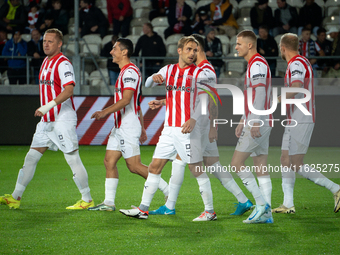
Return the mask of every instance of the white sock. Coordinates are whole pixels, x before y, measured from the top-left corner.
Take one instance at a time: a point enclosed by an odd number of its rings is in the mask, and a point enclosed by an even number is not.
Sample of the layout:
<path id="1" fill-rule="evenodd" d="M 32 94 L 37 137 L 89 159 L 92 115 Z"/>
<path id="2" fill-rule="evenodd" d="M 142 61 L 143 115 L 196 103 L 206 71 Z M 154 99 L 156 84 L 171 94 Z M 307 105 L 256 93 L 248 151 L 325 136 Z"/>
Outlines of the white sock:
<path id="1" fill-rule="evenodd" d="M 284 167 L 282 170 L 282 189 L 284 194 L 284 198 L 283 205 L 289 208 L 294 206 L 294 198 L 293 194 L 294 192 L 295 178 L 296 180 L 295 172 L 289 168 L 288 167 Z"/>
<path id="2" fill-rule="evenodd" d="M 22 169 L 20 169 L 18 175 L 16 184 L 15 189 L 12 194 L 13 198 L 17 200 L 20 200 L 25 189 L 33 177 L 36 169 L 37 164 L 41 158 L 43 154 L 34 149 L 30 149 L 26 155 Z"/>
<path id="3" fill-rule="evenodd" d="M 118 184 L 119 179 L 117 178 L 106 178 L 105 183 L 105 197 L 104 204 L 110 206 L 114 206 L 115 204 L 115 197 Z"/>
<path id="4" fill-rule="evenodd" d="M 217 162 L 212 165 L 210 169 L 214 169 L 213 175 L 217 178 L 218 178 L 222 185 L 223 186 L 237 198 L 238 202 L 243 203 L 247 202 L 249 200 L 248 199 L 240 188 L 235 181 L 232 176 L 228 171 L 222 171 L 222 166 L 218 160 Z"/>
<path id="5" fill-rule="evenodd" d="M 159 184 L 158 189 L 160 189 L 163 193 L 165 197 L 168 196 L 169 196 L 169 184 L 168 186 L 167 182 L 163 181 L 165 180 L 161 178 Z"/>
<path id="6" fill-rule="evenodd" d="M 250 171 L 249 167 L 247 167 L 236 174 L 238 174 L 238 175 L 241 179 L 243 183 L 248 190 L 250 192 L 251 192 L 255 200 L 256 204 L 261 205 L 265 205 L 265 199 L 264 199 L 258 186 L 254 176 L 252 172 Z"/>
<path id="7" fill-rule="evenodd" d="M 183 161 L 176 159 L 172 162 L 172 170 L 171 177 L 169 183 L 169 195 L 165 205 L 166 205 L 167 208 L 171 210 L 175 209 L 175 205 L 177 200 L 180 189 L 184 179 L 184 174 L 186 165 Z"/>
<path id="8" fill-rule="evenodd" d="M 82 195 L 82 199 L 86 202 L 91 202 L 92 198 L 90 193 L 90 189 L 88 183 L 88 176 L 85 168 L 81 160 L 79 155 L 79 151 L 78 150 L 70 153 L 64 153 L 64 156 L 73 173 L 73 179 L 79 190 Z"/>
<path id="9" fill-rule="evenodd" d="M 140 204 L 139 208 L 143 211 L 148 211 L 150 205 L 154 195 L 156 192 L 158 188 L 161 177 L 161 174 L 153 174 L 149 172 L 148 176 L 145 182 L 144 187 L 141 204 Z"/>
<path id="10" fill-rule="evenodd" d="M 271 206 L 271 202 L 272 186 L 271 180 L 269 175 L 266 175 L 258 177 L 259 187 L 262 195 L 266 202 Z"/>
<path id="11" fill-rule="evenodd" d="M 212 213 L 214 212 L 213 205 L 213 197 L 211 187 L 210 180 L 206 173 L 204 173 L 202 174 L 196 178 L 199 185 L 199 188 L 201 195 L 203 201 L 205 206 L 205 211 Z"/>
<path id="12" fill-rule="evenodd" d="M 299 174 L 304 177 L 318 185 L 322 186 L 326 188 L 332 192 L 334 195 L 340 188 L 340 186 L 327 178 L 322 174 L 315 169 L 306 164 L 305 164 L 299 169 L 298 174 Z"/>

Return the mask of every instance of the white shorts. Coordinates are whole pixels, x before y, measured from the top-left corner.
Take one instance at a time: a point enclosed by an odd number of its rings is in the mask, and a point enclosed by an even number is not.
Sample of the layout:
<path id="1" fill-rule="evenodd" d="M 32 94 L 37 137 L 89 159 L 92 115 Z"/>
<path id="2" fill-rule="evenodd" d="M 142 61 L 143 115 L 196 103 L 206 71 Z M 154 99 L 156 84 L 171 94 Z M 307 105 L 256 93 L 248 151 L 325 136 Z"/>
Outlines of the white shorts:
<path id="1" fill-rule="evenodd" d="M 236 149 L 235 150 L 242 152 L 252 152 L 251 157 L 253 157 L 261 155 L 268 155 L 269 142 L 269 138 L 271 131 L 272 127 L 260 127 L 260 129 L 261 137 L 255 139 L 251 137 L 251 132 L 250 134 L 251 127 L 249 126 L 245 126 L 242 131 L 242 133 L 237 143 Z"/>
<path id="2" fill-rule="evenodd" d="M 202 147 L 203 157 L 219 157 L 219 154 L 217 145 L 216 141 L 210 143 L 209 138 L 209 133 L 210 129 L 201 129 L 201 139 Z"/>
<path id="3" fill-rule="evenodd" d="M 36 148 L 47 147 L 51 150 L 55 151 L 60 150 L 64 153 L 69 153 L 74 151 L 79 148 L 78 143 L 78 138 L 76 132 L 76 127 L 77 121 L 66 121 L 46 122 L 42 122 L 42 121 L 37 124 L 35 133 L 32 140 L 31 147 Z"/>
<path id="4" fill-rule="evenodd" d="M 298 124 L 297 126 L 293 127 L 286 127 L 285 130 L 286 135 L 289 142 L 288 144 L 289 155 L 306 154 L 309 146 L 315 123 L 309 123 L 307 124 Z"/>
<path id="5" fill-rule="evenodd" d="M 173 159 L 177 152 L 183 162 L 188 164 L 200 162 L 202 161 L 200 134 L 199 129 L 194 128 L 190 134 L 184 134 L 181 132 L 182 128 L 180 127 L 164 127 L 158 142 L 154 153 L 153 158 L 166 159 Z"/>
<path id="6" fill-rule="evenodd" d="M 120 151 L 125 159 L 130 158 L 137 155 L 140 155 L 140 152 L 139 139 L 141 135 L 141 127 L 139 124 L 139 126 L 131 128 L 113 128 L 111 131 L 107 145 L 106 150 Z"/>
<path id="7" fill-rule="evenodd" d="M 285 127 L 283 136 L 282 141 L 282 143 L 281 150 L 285 150 L 289 151 L 289 147 L 290 137 L 288 130 L 288 128 L 286 128 Z"/>

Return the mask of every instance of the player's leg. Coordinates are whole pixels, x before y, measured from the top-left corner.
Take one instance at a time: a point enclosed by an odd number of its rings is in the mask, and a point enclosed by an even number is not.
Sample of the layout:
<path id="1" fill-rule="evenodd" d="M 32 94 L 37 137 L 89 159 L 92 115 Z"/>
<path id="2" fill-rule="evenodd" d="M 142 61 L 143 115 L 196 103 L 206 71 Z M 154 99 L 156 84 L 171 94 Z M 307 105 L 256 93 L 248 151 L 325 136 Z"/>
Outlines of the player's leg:
<path id="1" fill-rule="evenodd" d="M 46 129 L 47 123 L 39 122 L 36 127 L 36 130 L 33 137 L 32 142 L 30 149 L 26 155 L 23 166 L 19 171 L 17 179 L 15 188 L 12 194 L 6 194 L 0 197 L 0 204 L 5 204 L 12 208 L 20 208 L 20 201 L 25 190 L 27 186 L 32 179 L 34 175 L 36 168 L 37 164 L 41 158 L 43 154 L 49 147 L 50 140 L 46 134 Z"/>
<path id="2" fill-rule="evenodd" d="M 129 158 L 125 158 L 126 164 L 131 173 L 133 173 L 137 174 L 141 176 L 146 180 L 149 173 L 148 170 L 148 166 L 142 164 L 141 160 L 140 155 L 137 155 Z M 168 197 L 169 193 L 169 189 L 168 184 L 163 180 L 165 179 L 160 178 L 159 187 L 158 187 L 163 193 L 165 197 Z"/>
<path id="3" fill-rule="evenodd" d="M 267 159 L 268 155 L 266 154 L 260 154 L 262 155 L 254 156 L 253 158 L 254 166 L 256 166 L 256 168 L 257 172 L 256 172 L 260 190 L 264 199 L 265 199 L 267 204 L 271 207 L 271 203 L 272 185 L 271 179 L 266 167 L 267 167 Z M 273 223 L 274 221 L 272 215 L 272 213 L 270 209 L 268 209 L 263 216 L 260 217 L 256 223 Z"/>
<path id="4" fill-rule="evenodd" d="M 154 195 L 159 187 L 159 183 L 161 178 L 161 172 L 168 160 L 168 159 L 153 158 L 153 159 L 149 166 L 149 173 L 144 185 L 142 200 L 138 208 L 134 208 L 129 210 L 125 210 L 123 209 L 119 210 L 121 213 L 127 216 L 142 219 L 147 219 L 148 217 L 148 210 Z"/>
<path id="5" fill-rule="evenodd" d="M 292 169 L 305 178 L 315 183 L 316 184 L 326 188 L 330 191 L 331 191 L 334 197 L 335 203 L 334 212 L 338 212 L 340 209 L 340 186 L 329 179 L 320 172 L 307 164 L 304 164 L 303 161 L 304 156 L 303 154 L 297 155 L 291 155 Z"/>
<path id="6" fill-rule="evenodd" d="M 252 203 L 245 195 L 238 185 L 235 181 L 231 174 L 227 171 L 223 171 L 223 167 L 219 161 L 219 157 L 205 156 L 203 159 L 204 165 L 211 169 L 211 173 L 217 178 L 218 178 L 224 188 L 225 188 L 235 196 L 238 201 L 238 202 L 235 207 L 237 207 L 235 212 L 230 215 L 241 215 L 243 214 L 250 209 L 253 204 Z"/>
<path id="7" fill-rule="evenodd" d="M 65 160 L 66 160 L 72 171 L 73 175 L 73 179 L 78 189 L 82 196 L 82 199 L 72 206 L 67 207 L 67 209 L 86 209 L 94 205 L 90 192 L 90 189 L 88 183 L 88 175 L 86 170 L 81 160 L 78 149 L 74 151 L 69 153 L 64 153 Z"/>

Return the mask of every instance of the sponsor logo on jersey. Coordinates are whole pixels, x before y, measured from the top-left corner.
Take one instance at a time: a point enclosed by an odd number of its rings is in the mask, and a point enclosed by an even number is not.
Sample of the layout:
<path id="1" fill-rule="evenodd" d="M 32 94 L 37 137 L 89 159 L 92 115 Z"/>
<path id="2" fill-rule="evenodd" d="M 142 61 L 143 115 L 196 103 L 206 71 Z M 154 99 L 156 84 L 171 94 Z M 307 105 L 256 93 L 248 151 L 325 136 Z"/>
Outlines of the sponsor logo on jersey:
<path id="1" fill-rule="evenodd" d="M 68 71 L 64 73 L 65 78 L 71 76 L 73 76 L 73 73 L 69 71 Z"/>
<path id="2" fill-rule="evenodd" d="M 291 75 L 293 76 L 296 75 L 302 75 L 303 73 L 303 72 L 298 70 L 294 70 Z"/>
<path id="3" fill-rule="evenodd" d="M 253 75 L 253 77 L 252 78 L 254 79 L 263 78 L 267 75 L 263 74 L 259 74 L 261 73 Z"/>
<path id="4" fill-rule="evenodd" d="M 127 82 L 136 82 L 136 79 L 135 79 L 131 77 L 127 77 L 126 78 L 125 77 L 123 81 L 124 83 Z"/>
<path id="5" fill-rule="evenodd" d="M 50 86 L 54 84 L 54 81 L 48 80 L 41 80 L 39 81 L 40 85 L 45 85 Z"/>
<path id="6" fill-rule="evenodd" d="M 166 90 L 171 91 L 171 90 L 176 91 L 183 91 L 189 93 L 194 91 L 194 89 L 190 87 L 181 86 L 167 85 L 166 88 Z"/>
<path id="7" fill-rule="evenodd" d="M 121 88 L 115 88 L 115 91 L 116 93 L 121 92 Z"/>

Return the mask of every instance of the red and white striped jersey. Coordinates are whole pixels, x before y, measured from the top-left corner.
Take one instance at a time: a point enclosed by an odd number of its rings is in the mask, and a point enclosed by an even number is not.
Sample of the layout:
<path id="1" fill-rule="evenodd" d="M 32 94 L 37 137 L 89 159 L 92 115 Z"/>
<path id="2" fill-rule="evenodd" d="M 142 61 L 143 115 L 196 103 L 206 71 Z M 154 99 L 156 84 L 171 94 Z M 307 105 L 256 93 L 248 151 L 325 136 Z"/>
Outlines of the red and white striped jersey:
<path id="1" fill-rule="evenodd" d="M 39 77 L 40 99 L 41 106 L 42 106 L 53 100 L 64 90 L 66 85 L 71 85 L 75 86 L 74 72 L 73 67 L 70 61 L 61 53 L 60 53 L 49 60 L 47 56 L 43 62 L 40 70 Z M 73 102 L 73 97 L 71 97 L 62 103 L 53 108 L 42 117 L 42 122 L 50 122 L 64 120 L 77 120 L 77 118 Z"/>
<path id="2" fill-rule="evenodd" d="M 125 65 L 121 70 L 118 78 L 115 85 L 115 90 L 114 103 L 116 103 L 123 98 L 123 90 L 133 90 L 134 93 L 129 104 L 120 110 L 114 113 L 114 127 L 117 128 L 132 126 L 135 122 L 139 123 L 138 112 L 140 109 L 141 85 L 141 75 L 140 71 L 137 66 L 132 63 L 128 63 L 130 64 Z"/>
<path id="3" fill-rule="evenodd" d="M 247 124 L 250 119 L 251 112 L 248 107 L 248 102 L 247 89 L 252 88 L 252 102 L 253 104 L 256 94 L 256 88 L 262 85 L 265 89 L 265 100 L 262 105 L 264 105 L 263 110 L 267 110 L 270 109 L 272 102 L 272 93 L 271 78 L 271 74 L 269 66 L 267 62 L 264 57 L 257 53 L 251 58 L 248 62 L 244 86 L 244 93 L 245 115 L 245 120 Z M 268 115 L 261 115 L 257 118 L 262 120 L 264 124 L 263 126 L 272 126 L 272 114 Z"/>
<path id="4" fill-rule="evenodd" d="M 309 61 L 304 57 L 300 55 L 295 55 L 288 63 L 288 64 L 285 76 L 285 87 L 291 87 L 292 84 L 296 82 L 301 83 L 301 87 L 307 90 L 311 93 L 311 100 L 306 103 L 303 103 L 302 106 L 306 108 L 312 115 L 306 115 L 298 108 L 294 105 L 290 104 L 286 105 L 287 119 L 293 119 L 300 123 L 315 123 L 315 106 L 314 85 L 314 81 L 313 70 L 311 65 Z M 299 93 L 292 98 L 300 99 L 305 97 L 304 93 Z"/>
<path id="5" fill-rule="evenodd" d="M 193 64 L 185 68 L 180 68 L 178 64 L 172 64 L 163 67 L 157 74 L 161 74 L 166 84 L 166 111 L 165 122 L 164 126 L 181 127 L 184 123 L 190 119 L 199 101 L 198 97 L 198 93 L 197 89 L 202 85 L 198 85 L 198 81 L 202 81 L 204 83 L 208 82 L 208 79 L 204 72 L 202 72 L 202 69 L 198 67 Z"/>
<path id="6" fill-rule="evenodd" d="M 214 68 L 210 63 L 209 61 L 205 60 L 201 62 L 197 65 L 197 66 L 201 68 L 206 75 L 209 81 L 209 85 L 213 87 L 215 87 L 215 85 L 217 82 L 217 77 Z M 207 108 L 206 112 L 207 114 L 200 117 L 198 122 L 201 128 L 203 129 L 210 128 L 210 121 L 209 104 L 207 104 Z M 199 93 L 197 94 L 205 93 L 204 91 L 199 91 Z M 209 91 L 211 89 L 207 88 L 205 88 Z M 207 99 L 208 101 L 209 103 L 209 99 Z"/>

